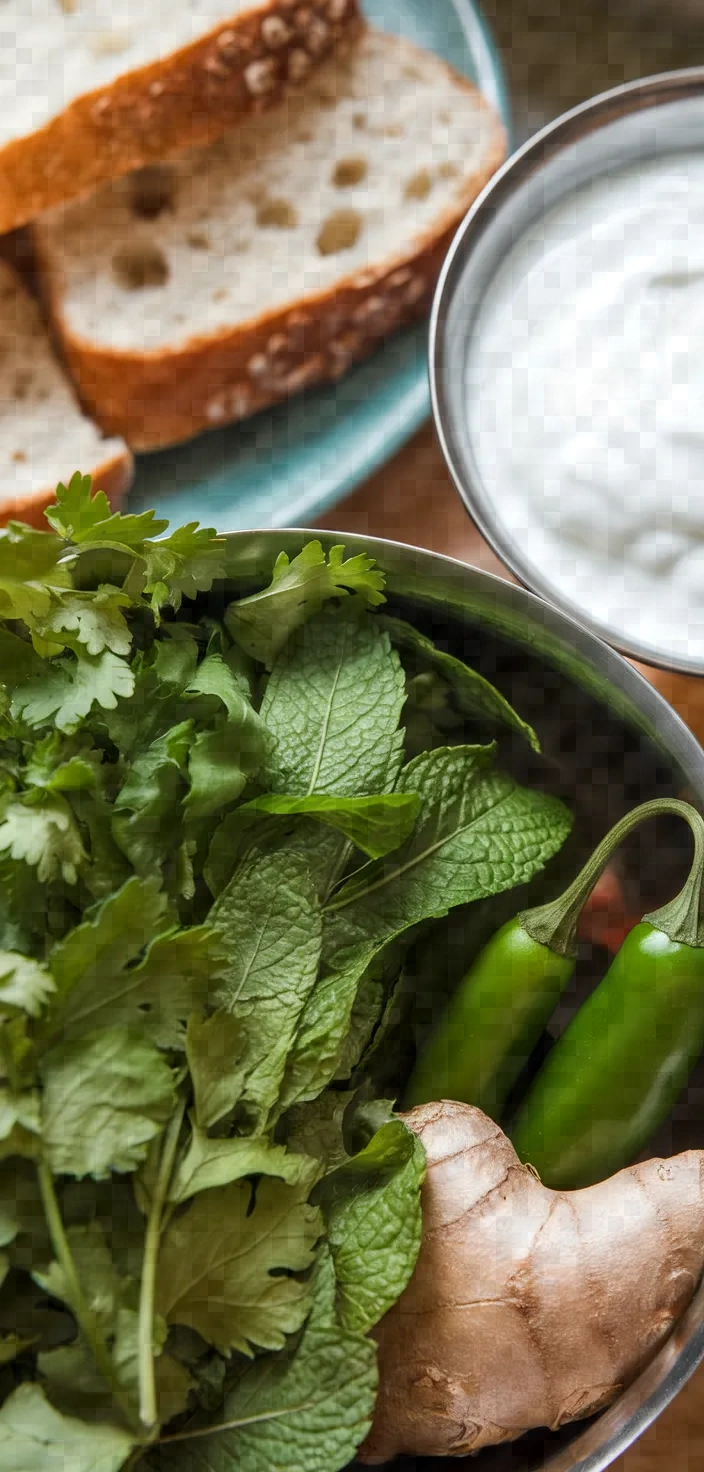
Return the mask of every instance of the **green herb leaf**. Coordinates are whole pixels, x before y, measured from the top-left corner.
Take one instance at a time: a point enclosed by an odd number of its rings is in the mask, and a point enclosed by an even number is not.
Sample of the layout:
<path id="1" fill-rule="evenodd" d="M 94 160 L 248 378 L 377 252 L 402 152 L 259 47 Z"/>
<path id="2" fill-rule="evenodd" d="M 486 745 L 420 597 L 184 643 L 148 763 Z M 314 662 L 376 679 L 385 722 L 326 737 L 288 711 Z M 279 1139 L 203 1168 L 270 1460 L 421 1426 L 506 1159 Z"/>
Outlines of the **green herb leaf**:
<path id="1" fill-rule="evenodd" d="M 246 652 L 269 668 L 289 638 L 331 598 L 346 596 L 348 592 L 358 593 L 372 608 L 383 603 L 384 574 L 374 568 L 374 561 L 361 554 L 344 561 L 344 547 L 331 547 L 327 562 L 320 542 L 312 540 L 292 561 L 282 552 L 275 563 L 270 586 L 259 593 L 230 604 L 225 614 L 225 622 L 230 634 Z"/>
<path id="2" fill-rule="evenodd" d="M 559 850 L 571 827 L 571 817 L 562 802 L 534 789 L 521 788 L 511 777 L 494 769 L 494 748 L 467 747 L 443 748 L 423 754 L 405 767 L 397 787 L 419 793 L 423 806 L 412 837 L 392 858 L 371 863 L 345 884 L 328 906 L 325 944 L 327 957 L 360 946 L 382 942 L 425 919 L 445 915 L 449 909 L 528 881 Z"/>
<path id="3" fill-rule="evenodd" d="M 26 956 L 13 951 L 0 951 L 0 1014 L 11 1014 L 17 1011 L 25 1012 L 33 1017 L 38 1016 L 47 1001 L 55 991 L 54 980 L 46 967 Z"/>
<path id="4" fill-rule="evenodd" d="M 411 1278 L 421 1246 L 422 1224 L 419 1190 L 425 1174 L 425 1155 L 418 1137 L 399 1118 L 382 1125 L 365 1149 L 331 1172 L 315 1193 L 325 1212 L 338 1287 L 338 1312 L 345 1327 L 365 1333 L 372 1328 L 398 1299 Z"/>
<path id="5" fill-rule="evenodd" d="M 37 868 L 37 877 L 41 884 L 50 882 L 60 876 L 69 886 L 76 883 L 78 871 L 88 862 L 78 827 L 68 804 L 59 793 L 45 796 L 37 794 L 40 800 L 31 803 L 20 799 L 6 802 L 1 809 L 2 817 L 0 824 L 0 850 L 8 853 L 11 858 Z"/>
<path id="6" fill-rule="evenodd" d="M 348 796 L 382 793 L 393 788 L 402 758 L 403 733 L 398 729 L 404 698 L 404 677 L 398 657 L 373 620 L 352 607 L 341 611 L 324 610 L 293 638 L 277 660 L 262 702 L 260 715 L 277 742 L 268 777 L 273 792 L 295 795 L 319 793 Z"/>
<path id="7" fill-rule="evenodd" d="M 188 1019 L 186 1038 L 186 1053 L 194 1093 L 195 1115 L 198 1126 L 203 1130 L 207 1130 L 220 1121 L 234 1109 L 241 1095 L 244 1072 L 244 1055 L 246 1047 L 246 1032 L 239 1017 L 221 1009 L 205 1019 L 195 1014 Z"/>
<path id="8" fill-rule="evenodd" d="M 38 1384 L 26 1383 L 13 1392 L 0 1411 L 0 1472 L 69 1472 L 119 1472 L 135 1444 L 132 1436 L 117 1427 L 102 1425 L 88 1425 L 82 1420 L 65 1417 L 51 1408 Z"/>
<path id="9" fill-rule="evenodd" d="M 261 1357 L 243 1375 L 224 1403 L 221 1422 L 161 1445 L 154 1463 L 159 1472 L 226 1472 L 235 1467 L 241 1472 L 268 1472 L 285 1468 L 287 1472 L 337 1472 L 349 1463 L 370 1429 L 377 1389 L 376 1354 L 372 1340 L 339 1326 L 334 1313 L 335 1280 L 328 1254 L 322 1252 L 315 1276 L 313 1309 L 298 1344 L 275 1357 Z"/>
<path id="10" fill-rule="evenodd" d="M 288 1149 L 311 1157 L 323 1163 L 327 1171 L 334 1170 L 349 1157 L 344 1143 L 343 1124 L 345 1113 L 355 1096 L 354 1090 L 338 1091 L 329 1088 L 316 1099 L 292 1107 L 285 1116 L 284 1123 Z"/>
<path id="11" fill-rule="evenodd" d="M 61 1000 L 76 996 L 77 1001 L 84 995 L 111 990 L 129 964 L 138 959 L 150 941 L 170 927 L 167 917 L 168 901 L 161 891 L 158 879 L 142 879 L 132 876 L 120 889 L 87 914 L 82 924 L 73 928 L 64 939 L 55 944 L 50 954 L 49 965 Z"/>
<path id="12" fill-rule="evenodd" d="M 184 721 L 173 727 L 164 735 L 154 740 L 144 753 L 134 760 L 128 778 L 115 800 L 112 830 L 117 844 L 139 874 L 160 873 L 167 858 L 179 844 L 182 834 L 182 805 L 186 790 L 186 765 L 194 731 L 193 721 Z"/>
<path id="13" fill-rule="evenodd" d="M 113 1028 L 82 1040 L 54 1047 L 42 1060 L 41 1073 L 44 1086 L 43 1141 L 54 1174 L 103 1177 L 110 1171 L 134 1171 L 145 1157 L 151 1140 L 162 1130 L 174 1104 L 174 1080 L 170 1069 L 156 1048 L 139 1033 L 125 1028 Z"/>
<path id="14" fill-rule="evenodd" d="M 51 606 L 53 593 L 70 586 L 71 579 L 67 569 L 59 565 L 59 560 L 64 549 L 59 539 L 52 535 L 18 523 L 0 529 L 0 620 L 23 620 L 30 628 L 45 617 Z"/>
<path id="15" fill-rule="evenodd" d="M 94 704 L 108 710 L 116 708 L 118 698 L 131 695 L 134 688 L 134 676 L 128 664 L 108 649 L 97 656 L 82 655 L 78 658 L 67 655 L 46 665 L 41 675 L 29 680 L 14 693 L 13 708 L 29 726 L 40 727 L 51 722 L 62 732 L 74 731 L 91 710 Z"/>
<path id="16" fill-rule="evenodd" d="M 286 1274 L 305 1272 L 312 1264 L 314 1246 L 320 1235 L 321 1221 L 318 1211 L 306 1203 L 310 1182 L 295 1186 L 264 1177 L 254 1191 L 249 1183 L 241 1181 L 199 1194 L 186 1214 L 172 1220 L 165 1233 L 160 1254 L 157 1283 L 157 1309 L 169 1323 L 189 1326 L 225 1355 L 235 1349 L 251 1355 L 253 1346 L 279 1350 L 302 1323 L 311 1304 L 308 1284 Z"/>
<path id="17" fill-rule="evenodd" d="M 319 902 L 306 868 L 285 852 L 254 857 L 237 875 L 209 912 L 209 924 L 218 932 L 230 962 L 220 993 L 221 1005 L 240 1023 L 244 1037 L 240 1066 L 241 1086 L 240 1104 L 258 1128 L 264 1126 L 276 1102 L 288 1053 L 303 1006 L 316 981 L 322 938 L 322 922 Z"/>
<path id="18" fill-rule="evenodd" d="M 489 681 L 459 659 L 440 649 L 428 638 L 407 622 L 383 614 L 378 621 L 388 633 L 393 644 L 411 655 L 418 667 L 434 670 L 446 680 L 454 694 L 458 709 L 465 715 L 479 717 L 512 728 L 524 736 L 534 751 L 540 752 L 540 744 L 534 729 L 524 721 Z"/>
<path id="19" fill-rule="evenodd" d="M 187 1152 L 178 1166 L 169 1189 L 168 1198 L 173 1204 L 180 1204 L 203 1191 L 225 1186 L 249 1176 L 263 1175 L 276 1177 L 291 1185 L 306 1185 L 310 1192 L 319 1172 L 317 1161 L 300 1154 L 293 1154 L 280 1145 L 272 1145 L 267 1136 L 227 1139 L 210 1139 L 198 1128 L 194 1126 Z"/>
<path id="20" fill-rule="evenodd" d="M 63 635 L 73 635 L 91 657 L 99 655 L 109 649 L 117 656 L 128 657 L 131 651 L 132 638 L 123 610 L 131 605 L 130 598 L 112 585 L 101 585 L 94 591 L 65 591 L 41 626 L 42 637 L 60 644 L 72 642 Z"/>
<path id="21" fill-rule="evenodd" d="M 300 816 L 318 820 L 336 830 L 370 857 L 378 858 L 397 848 L 410 836 L 420 809 L 420 800 L 412 793 L 392 793 L 366 797 L 343 797 L 314 794 L 306 796 L 287 796 L 283 794 L 266 794 L 240 806 L 224 820 L 223 830 L 219 840 L 235 853 L 244 835 L 255 831 L 262 818 L 268 816 Z"/>
<path id="22" fill-rule="evenodd" d="M 124 1025 L 143 1029 L 161 1048 L 183 1048 L 185 1022 L 194 1010 L 205 1005 L 209 995 L 228 968 L 219 937 L 210 927 L 204 926 L 164 933 L 151 942 L 141 964 L 111 970 L 97 978 L 92 966 L 67 997 L 59 1018 L 62 1035 L 68 1041 L 100 1028 Z"/>

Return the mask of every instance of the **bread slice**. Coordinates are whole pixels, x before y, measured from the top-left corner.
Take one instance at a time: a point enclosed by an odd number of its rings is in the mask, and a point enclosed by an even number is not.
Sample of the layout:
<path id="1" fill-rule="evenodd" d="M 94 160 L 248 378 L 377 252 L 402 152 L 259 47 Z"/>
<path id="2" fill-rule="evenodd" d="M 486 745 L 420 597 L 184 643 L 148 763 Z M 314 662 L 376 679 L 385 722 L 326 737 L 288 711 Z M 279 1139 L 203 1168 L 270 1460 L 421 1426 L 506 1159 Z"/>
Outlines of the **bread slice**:
<path id="1" fill-rule="evenodd" d="M 504 156 L 506 142 L 502 123 L 473 86 L 438 59 L 399 39 L 369 30 L 345 58 L 334 57 L 276 112 L 244 124 L 215 144 L 161 167 L 158 174 L 138 174 L 107 187 L 91 199 L 44 216 L 34 232 L 53 323 L 83 398 L 105 430 L 123 435 L 134 449 L 151 449 L 184 440 L 204 428 L 248 415 L 307 386 L 338 378 L 390 331 L 426 312 L 449 241 L 468 207 Z M 153 188 L 161 204 L 145 216 L 140 193 Z"/>
<path id="2" fill-rule="evenodd" d="M 341 39 L 354 37 L 361 26 L 356 0 L 165 0 L 31 0 L 1 0 L 0 21 L 0 231 L 8 231 L 58 203 L 75 198 L 107 180 L 179 150 L 210 141 L 247 113 L 260 111 L 279 99 L 289 79 L 301 80 Z"/>
<path id="3" fill-rule="evenodd" d="M 19 519 L 48 530 L 42 511 L 54 500 L 57 482 L 67 481 L 76 470 L 93 475 L 95 487 L 104 489 L 114 506 L 132 479 L 132 457 L 120 439 L 105 440 L 93 423 L 82 415 L 52 348 L 38 309 L 10 264 L 0 262 L 0 526 Z"/>

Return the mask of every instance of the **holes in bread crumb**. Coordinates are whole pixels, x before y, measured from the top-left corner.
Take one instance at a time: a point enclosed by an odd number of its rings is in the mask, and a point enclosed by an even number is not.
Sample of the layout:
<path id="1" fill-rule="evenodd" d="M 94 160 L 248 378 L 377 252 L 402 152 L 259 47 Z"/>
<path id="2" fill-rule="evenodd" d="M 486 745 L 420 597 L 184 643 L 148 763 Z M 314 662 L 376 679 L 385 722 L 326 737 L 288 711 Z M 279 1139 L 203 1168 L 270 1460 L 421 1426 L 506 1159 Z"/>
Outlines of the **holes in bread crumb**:
<path id="1" fill-rule="evenodd" d="M 438 172 L 441 178 L 450 179 L 458 177 L 460 173 L 459 167 L 450 161 L 443 161 L 439 166 Z"/>
<path id="2" fill-rule="evenodd" d="M 136 171 L 130 178 L 130 201 L 132 212 L 136 217 L 150 220 L 158 217 L 167 210 L 173 211 L 176 203 L 176 177 L 173 169 L 166 165 L 150 165 Z"/>
<path id="3" fill-rule="evenodd" d="M 363 112 L 355 112 L 352 117 L 353 127 L 359 131 L 364 131 L 367 125 L 367 115 Z"/>
<path id="4" fill-rule="evenodd" d="M 190 231 L 186 238 L 187 243 L 192 249 L 202 251 L 209 251 L 212 247 L 211 237 L 204 231 Z"/>
<path id="5" fill-rule="evenodd" d="M 21 450 L 15 450 L 12 455 L 12 461 L 19 464 L 27 462 L 27 456 L 25 452 Z"/>
<path id="6" fill-rule="evenodd" d="M 366 177 L 368 173 L 368 162 L 363 156 L 351 157 L 339 160 L 334 169 L 332 183 L 338 188 L 346 188 L 353 187 L 361 183 Z"/>
<path id="7" fill-rule="evenodd" d="M 157 246 L 145 243 L 128 246 L 117 252 L 112 261 L 113 272 L 119 284 L 124 290 L 133 291 L 155 286 L 163 286 L 169 278 L 169 266 L 163 252 Z"/>
<path id="8" fill-rule="evenodd" d="M 219 288 L 213 292 L 212 297 L 213 302 L 216 303 L 226 300 L 229 296 L 229 292 L 227 288 Z"/>
<path id="9" fill-rule="evenodd" d="M 433 185 L 431 171 L 425 168 L 417 171 L 407 182 L 404 191 L 404 199 L 409 200 L 417 200 L 421 201 L 427 198 L 431 192 Z"/>
<path id="10" fill-rule="evenodd" d="M 317 248 L 322 257 L 339 253 L 352 248 L 358 241 L 363 229 L 363 218 L 357 210 L 349 209 L 341 209 L 329 216 L 322 226 L 317 238 Z"/>
<path id="11" fill-rule="evenodd" d="M 270 198 L 262 201 L 257 208 L 257 225 L 264 228 L 288 229 L 296 227 L 298 220 L 298 215 L 291 202 L 283 198 Z"/>

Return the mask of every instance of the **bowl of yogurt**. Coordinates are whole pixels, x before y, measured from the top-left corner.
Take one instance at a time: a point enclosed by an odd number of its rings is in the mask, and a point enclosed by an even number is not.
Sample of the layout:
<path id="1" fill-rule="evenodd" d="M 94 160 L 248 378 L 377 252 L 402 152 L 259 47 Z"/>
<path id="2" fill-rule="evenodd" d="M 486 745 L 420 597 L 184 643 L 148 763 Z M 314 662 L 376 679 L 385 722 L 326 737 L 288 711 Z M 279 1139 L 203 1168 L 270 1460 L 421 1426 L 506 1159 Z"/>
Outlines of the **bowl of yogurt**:
<path id="1" fill-rule="evenodd" d="M 538 133 L 505 164 L 477 200 L 453 242 L 437 289 L 431 326 L 430 369 L 435 419 L 448 465 L 472 518 L 500 557 L 523 583 L 628 655 L 650 664 L 690 673 L 704 674 L 704 67 L 628 83 L 571 111 Z"/>

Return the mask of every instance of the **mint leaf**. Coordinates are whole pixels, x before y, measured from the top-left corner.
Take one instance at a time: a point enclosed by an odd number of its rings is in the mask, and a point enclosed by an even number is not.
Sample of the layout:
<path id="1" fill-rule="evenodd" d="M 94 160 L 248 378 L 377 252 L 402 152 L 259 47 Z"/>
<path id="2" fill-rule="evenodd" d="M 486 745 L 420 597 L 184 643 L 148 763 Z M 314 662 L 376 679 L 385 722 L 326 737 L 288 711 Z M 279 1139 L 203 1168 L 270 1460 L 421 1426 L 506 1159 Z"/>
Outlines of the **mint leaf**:
<path id="1" fill-rule="evenodd" d="M 371 1329 L 398 1299 L 412 1276 L 420 1248 L 422 1231 L 420 1187 L 425 1175 L 425 1155 L 419 1139 L 399 1118 L 382 1125 L 365 1148 L 328 1175 L 315 1194 L 325 1213 L 338 1288 L 338 1312 L 344 1326 L 364 1333 Z"/>
<path id="2" fill-rule="evenodd" d="M 195 1117 L 199 1127 L 204 1131 L 216 1124 L 234 1109 L 240 1098 L 244 1076 L 244 1056 L 246 1045 L 246 1032 L 238 1016 L 221 1009 L 208 1018 L 202 1018 L 195 1014 L 189 1017 L 186 1036 L 186 1052 L 194 1096 Z"/>
<path id="3" fill-rule="evenodd" d="M 286 852 L 254 857 L 236 876 L 210 910 L 208 921 L 218 934 L 231 961 L 218 996 L 222 1005 L 241 1026 L 244 1040 L 239 1069 L 241 1088 L 239 1103 L 257 1128 L 264 1125 L 277 1100 L 287 1056 L 301 1011 L 316 981 L 322 938 L 322 917 L 315 889 L 304 866 Z"/>
<path id="4" fill-rule="evenodd" d="M 310 1156 L 323 1163 L 327 1171 L 334 1170 L 349 1157 L 344 1143 L 343 1124 L 345 1113 L 355 1096 L 354 1090 L 336 1090 L 328 1089 L 314 1100 L 294 1106 L 288 1111 L 283 1122 L 285 1126 L 286 1142 L 289 1150 Z"/>
<path id="5" fill-rule="evenodd" d="M 509 776 L 494 769 L 494 748 L 460 747 L 438 749 L 419 756 L 404 769 L 397 788 L 419 793 L 423 806 L 412 837 L 393 857 L 369 864 L 344 885 L 327 907 L 325 954 L 332 956 L 358 946 L 363 950 L 370 942 L 379 944 L 422 920 L 447 914 L 449 909 L 526 882 L 559 850 L 571 827 L 571 817 L 562 802 L 537 790 L 522 788 Z"/>
<path id="6" fill-rule="evenodd" d="M 96 1029 L 123 1025 L 140 1028 L 162 1048 L 182 1048 L 184 1044 L 184 1026 L 190 1014 L 205 1004 L 217 981 L 227 970 L 220 938 L 210 927 L 203 926 L 167 932 L 152 940 L 142 963 L 113 971 L 96 979 L 95 968 L 90 968 L 66 999 L 59 1018 L 62 1035 L 66 1040 L 78 1038 Z"/>
<path id="7" fill-rule="evenodd" d="M 199 1194 L 185 1214 L 171 1220 L 162 1240 L 157 1277 L 157 1309 L 169 1324 L 187 1325 L 225 1355 L 235 1349 L 249 1356 L 253 1347 L 279 1349 L 302 1324 L 311 1303 L 308 1284 L 287 1274 L 305 1272 L 313 1263 L 313 1249 L 322 1229 L 318 1210 L 307 1204 L 310 1182 L 295 1186 L 264 1177 L 254 1191 L 249 1183 L 241 1181 Z"/>
<path id="8" fill-rule="evenodd" d="M 76 883 L 78 872 L 88 860 L 71 808 L 58 793 L 34 802 L 19 799 L 5 803 L 1 809 L 0 836 L 0 851 L 8 853 L 11 858 L 37 868 L 37 876 L 40 883 L 50 882 L 60 876 L 66 884 L 72 885 Z"/>
<path id="9" fill-rule="evenodd" d="M 225 1186 L 251 1175 L 276 1176 L 290 1185 L 306 1185 L 309 1192 L 319 1174 L 317 1162 L 301 1153 L 295 1155 L 279 1145 L 272 1145 L 267 1136 L 229 1139 L 211 1139 L 202 1131 L 194 1126 L 187 1152 L 179 1164 L 169 1188 L 168 1199 L 175 1204 L 180 1204 L 203 1191 Z"/>
<path id="10" fill-rule="evenodd" d="M 42 1138 L 53 1173 L 80 1177 L 91 1175 L 100 1178 L 112 1172 L 134 1171 L 145 1157 L 150 1141 L 161 1131 L 173 1107 L 174 1087 L 172 1072 L 156 1048 L 141 1035 L 126 1028 L 114 1028 L 76 1042 L 69 1042 L 55 1047 L 43 1058 L 40 1069 L 44 1088 Z"/>
<path id="11" fill-rule="evenodd" d="M 403 672 L 398 657 L 374 620 L 352 607 L 339 611 L 325 610 L 308 623 L 289 643 L 276 662 L 262 702 L 261 717 L 277 743 L 268 773 L 272 792 L 294 795 L 325 793 L 343 797 L 388 792 L 394 785 L 402 758 L 403 734 L 398 728 L 405 696 Z"/>
<path id="12" fill-rule="evenodd" d="M 105 1425 L 89 1425 L 81 1420 L 65 1417 L 51 1407 L 37 1384 L 26 1383 L 13 1392 L 0 1410 L 0 1472 L 70 1472 L 119 1472 L 135 1444 L 133 1437 L 119 1428 Z"/>
<path id="13" fill-rule="evenodd" d="M 239 1472 L 337 1472 L 351 1461 L 371 1426 L 377 1388 L 376 1351 L 371 1339 L 340 1327 L 334 1312 L 335 1281 L 328 1253 L 322 1251 L 313 1283 L 313 1307 L 299 1343 L 274 1357 L 261 1357 L 243 1374 L 224 1402 L 221 1424 L 187 1433 L 158 1448 L 154 1465 L 161 1472 L 227 1472 L 236 1467 Z"/>
<path id="14" fill-rule="evenodd" d="M 412 674 L 417 669 L 433 669 L 446 680 L 454 694 L 458 709 L 465 715 L 479 717 L 513 729 L 523 735 L 534 751 L 540 752 L 540 744 L 534 729 L 521 719 L 509 703 L 491 683 L 465 663 L 439 648 L 428 638 L 403 620 L 384 615 L 379 618 L 380 625 L 387 631 L 394 645 L 411 655 L 414 660 Z"/>
<path id="15" fill-rule="evenodd" d="M 370 857 L 378 858 L 399 847 L 410 835 L 420 809 L 420 800 L 412 793 L 393 793 L 359 797 L 343 797 L 314 794 L 303 796 L 290 796 L 272 793 L 258 797 L 239 807 L 223 821 L 222 831 L 214 836 L 212 854 L 216 855 L 220 845 L 235 853 L 247 833 L 256 833 L 263 817 L 285 817 L 298 816 L 316 819 L 336 830 Z"/>
<path id="16" fill-rule="evenodd" d="M 189 763 L 190 790 L 185 805 L 188 818 L 206 816 L 238 798 L 249 776 L 257 772 L 266 760 L 271 748 L 271 739 L 264 724 L 253 708 L 238 679 L 220 654 L 209 654 L 198 668 L 187 689 L 187 693 L 214 696 L 223 704 L 228 716 L 216 721 L 214 728 L 199 733 L 192 748 Z"/>
<path id="17" fill-rule="evenodd" d="M 290 637 L 332 597 L 343 597 L 349 592 L 358 593 L 371 608 L 383 603 L 384 574 L 374 568 L 374 561 L 361 554 L 344 561 L 344 546 L 331 547 L 327 561 L 320 542 L 312 541 L 291 561 L 283 551 L 275 562 L 270 586 L 259 593 L 230 604 L 225 613 L 226 628 L 238 644 L 255 659 L 271 668 L 277 655 Z"/>
<path id="18" fill-rule="evenodd" d="M 352 953 L 349 964 L 327 972 L 320 977 L 302 1013 L 293 1045 L 289 1051 L 280 1096 L 281 1110 L 290 1109 L 292 1105 L 315 1099 L 336 1075 L 342 1047 L 350 1026 L 352 1014 L 360 983 L 378 948 L 373 942 L 365 947 L 359 945 Z"/>

